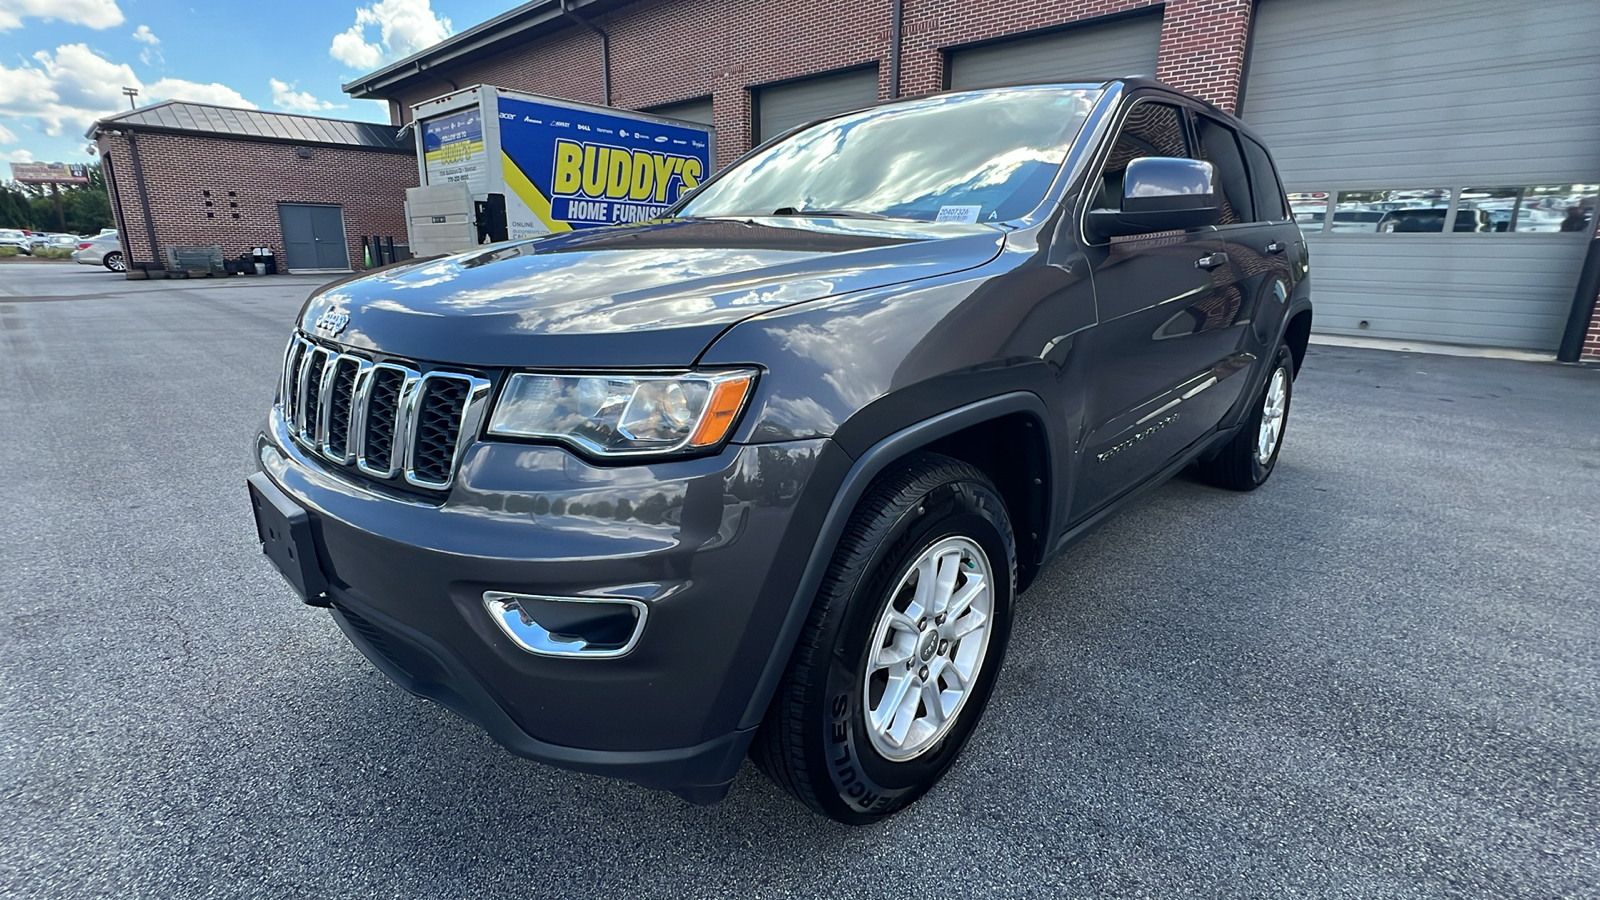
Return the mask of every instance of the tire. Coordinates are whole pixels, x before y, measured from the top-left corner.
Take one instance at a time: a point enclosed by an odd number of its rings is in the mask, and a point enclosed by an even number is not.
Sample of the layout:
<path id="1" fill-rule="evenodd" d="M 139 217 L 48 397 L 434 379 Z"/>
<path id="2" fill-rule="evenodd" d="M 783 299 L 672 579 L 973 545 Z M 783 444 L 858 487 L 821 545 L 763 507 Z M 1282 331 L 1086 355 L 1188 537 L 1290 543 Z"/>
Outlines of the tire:
<path id="1" fill-rule="evenodd" d="M 913 803 L 948 771 L 979 720 L 1002 663 L 1009 635 L 1016 566 L 1015 540 L 1005 506 L 989 479 L 978 469 L 949 457 L 919 453 L 878 478 L 865 494 L 847 524 L 787 670 L 750 753 L 760 769 L 812 810 L 845 824 L 860 825 L 880 820 Z M 934 599 L 919 614 L 917 588 L 927 572 L 950 573 L 949 580 L 926 579 Z M 934 684 L 939 708 L 935 714 L 922 683 Z M 890 692 L 903 686 L 904 702 L 893 704 Z M 954 607 L 962 610 L 948 617 L 936 611 Z M 879 728 L 868 718 L 877 712 Z"/>
<path id="2" fill-rule="evenodd" d="M 1256 394 L 1252 411 L 1240 429 L 1216 456 L 1199 464 L 1201 478 L 1215 486 L 1238 491 L 1251 491 L 1262 485 L 1270 477 L 1280 453 L 1292 397 L 1295 368 L 1292 352 L 1287 344 L 1280 343 L 1263 385 Z M 1261 450 L 1268 443 L 1268 411 L 1276 409 L 1276 422 L 1267 452 Z M 1274 393 L 1281 383 L 1281 398 L 1275 400 Z"/>
<path id="3" fill-rule="evenodd" d="M 125 271 L 125 266 L 122 253 L 119 251 L 111 251 L 104 255 L 102 263 L 104 267 L 113 272 L 121 272 Z"/>

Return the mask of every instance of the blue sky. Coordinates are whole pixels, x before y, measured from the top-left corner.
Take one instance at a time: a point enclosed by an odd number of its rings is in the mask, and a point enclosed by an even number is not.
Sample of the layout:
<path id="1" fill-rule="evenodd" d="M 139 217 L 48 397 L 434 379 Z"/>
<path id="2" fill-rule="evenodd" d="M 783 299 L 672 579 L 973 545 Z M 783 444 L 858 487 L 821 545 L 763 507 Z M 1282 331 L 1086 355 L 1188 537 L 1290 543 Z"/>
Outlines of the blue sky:
<path id="1" fill-rule="evenodd" d="M 512 8 L 519 0 L 101 0 L 0 0 L 0 162 L 91 160 L 83 134 L 96 118 L 128 108 L 122 86 L 140 87 L 139 105 L 174 99 L 373 121 L 387 121 L 386 108 L 371 101 L 355 101 L 340 92 L 341 84 Z M 0 180 L 9 179 L 9 168 L 0 168 Z"/>

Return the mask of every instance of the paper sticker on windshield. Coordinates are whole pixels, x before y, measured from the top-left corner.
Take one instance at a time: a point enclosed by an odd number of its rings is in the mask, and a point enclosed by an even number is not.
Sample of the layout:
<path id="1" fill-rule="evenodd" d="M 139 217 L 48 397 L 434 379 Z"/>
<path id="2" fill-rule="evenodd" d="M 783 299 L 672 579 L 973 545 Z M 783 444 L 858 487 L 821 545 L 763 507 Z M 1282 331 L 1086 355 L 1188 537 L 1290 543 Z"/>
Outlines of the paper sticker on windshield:
<path id="1" fill-rule="evenodd" d="M 946 205 L 939 208 L 936 219 L 937 222 L 969 223 L 976 223 L 982 206 L 974 205 Z"/>

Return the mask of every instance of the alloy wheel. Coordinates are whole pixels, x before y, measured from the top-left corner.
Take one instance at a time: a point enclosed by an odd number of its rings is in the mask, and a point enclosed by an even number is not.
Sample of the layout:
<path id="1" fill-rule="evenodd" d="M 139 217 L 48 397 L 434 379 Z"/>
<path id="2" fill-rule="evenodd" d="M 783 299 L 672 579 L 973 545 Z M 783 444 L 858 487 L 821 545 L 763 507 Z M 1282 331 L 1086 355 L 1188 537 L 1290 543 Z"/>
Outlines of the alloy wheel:
<path id="1" fill-rule="evenodd" d="M 1264 398 L 1256 450 L 1256 461 L 1263 466 L 1268 465 L 1272 459 L 1282 435 L 1287 408 L 1289 378 L 1287 369 L 1281 366 L 1273 372 Z"/>
<path id="2" fill-rule="evenodd" d="M 863 686 L 867 731 L 875 750 L 887 759 L 899 762 L 911 760 L 937 746 L 953 726 L 978 677 L 988 648 L 993 607 L 992 567 L 980 545 L 965 537 L 946 537 L 924 550 L 905 572 L 891 594 L 875 630 Z"/>

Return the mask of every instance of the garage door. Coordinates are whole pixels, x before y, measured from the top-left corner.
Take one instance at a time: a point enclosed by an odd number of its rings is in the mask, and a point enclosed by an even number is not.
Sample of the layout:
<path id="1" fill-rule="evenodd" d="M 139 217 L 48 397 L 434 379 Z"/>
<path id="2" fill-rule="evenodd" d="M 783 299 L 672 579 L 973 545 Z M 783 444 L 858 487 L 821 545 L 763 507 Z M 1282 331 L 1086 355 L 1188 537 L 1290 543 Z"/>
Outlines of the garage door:
<path id="1" fill-rule="evenodd" d="M 713 125 L 713 102 L 711 97 L 653 107 L 645 110 L 653 114 L 706 125 Z"/>
<path id="2" fill-rule="evenodd" d="M 1242 116 L 1261 131 L 1274 152 L 1311 247 L 1319 332 L 1551 351 L 1558 345 L 1582 264 L 1600 170 L 1600 2 L 1577 0 L 1508 3 L 1503 0 L 1434 0 L 1428 3 L 1397 3 L 1392 0 L 1262 0 L 1256 14 Z"/>
<path id="3" fill-rule="evenodd" d="M 714 126 L 713 114 L 714 110 L 712 97 L 705 97 L 693 100 L 650 108 L 644 111 L 657 115 L 710 126 Z M 714 164 L 716 159 L 715 136 L 713 131 L 710 154 Z"/>
<path id="4" fill-rule="evenodd" d="M 755 96 L 757 107 L 757 127 L 753 142 L 758 144 L 795 126 L 815 119 L 872 105 L 877 101 L 878 77 L 876 67 L 812 78 L 757 90 Z"/>
<path id="5" fill-rule="evenodd" d="M 1039 36 L 1014 39 L 949 53 L 949 81 L 951 89 L 967 89 L 999 85 L 1058 82 L 1099 81 L 1138 75 L 1153 77 L 1156 70 L 1161 28 L 1160 14 L 1148 14 L 1104 24 L 1078 27 Z"/>

